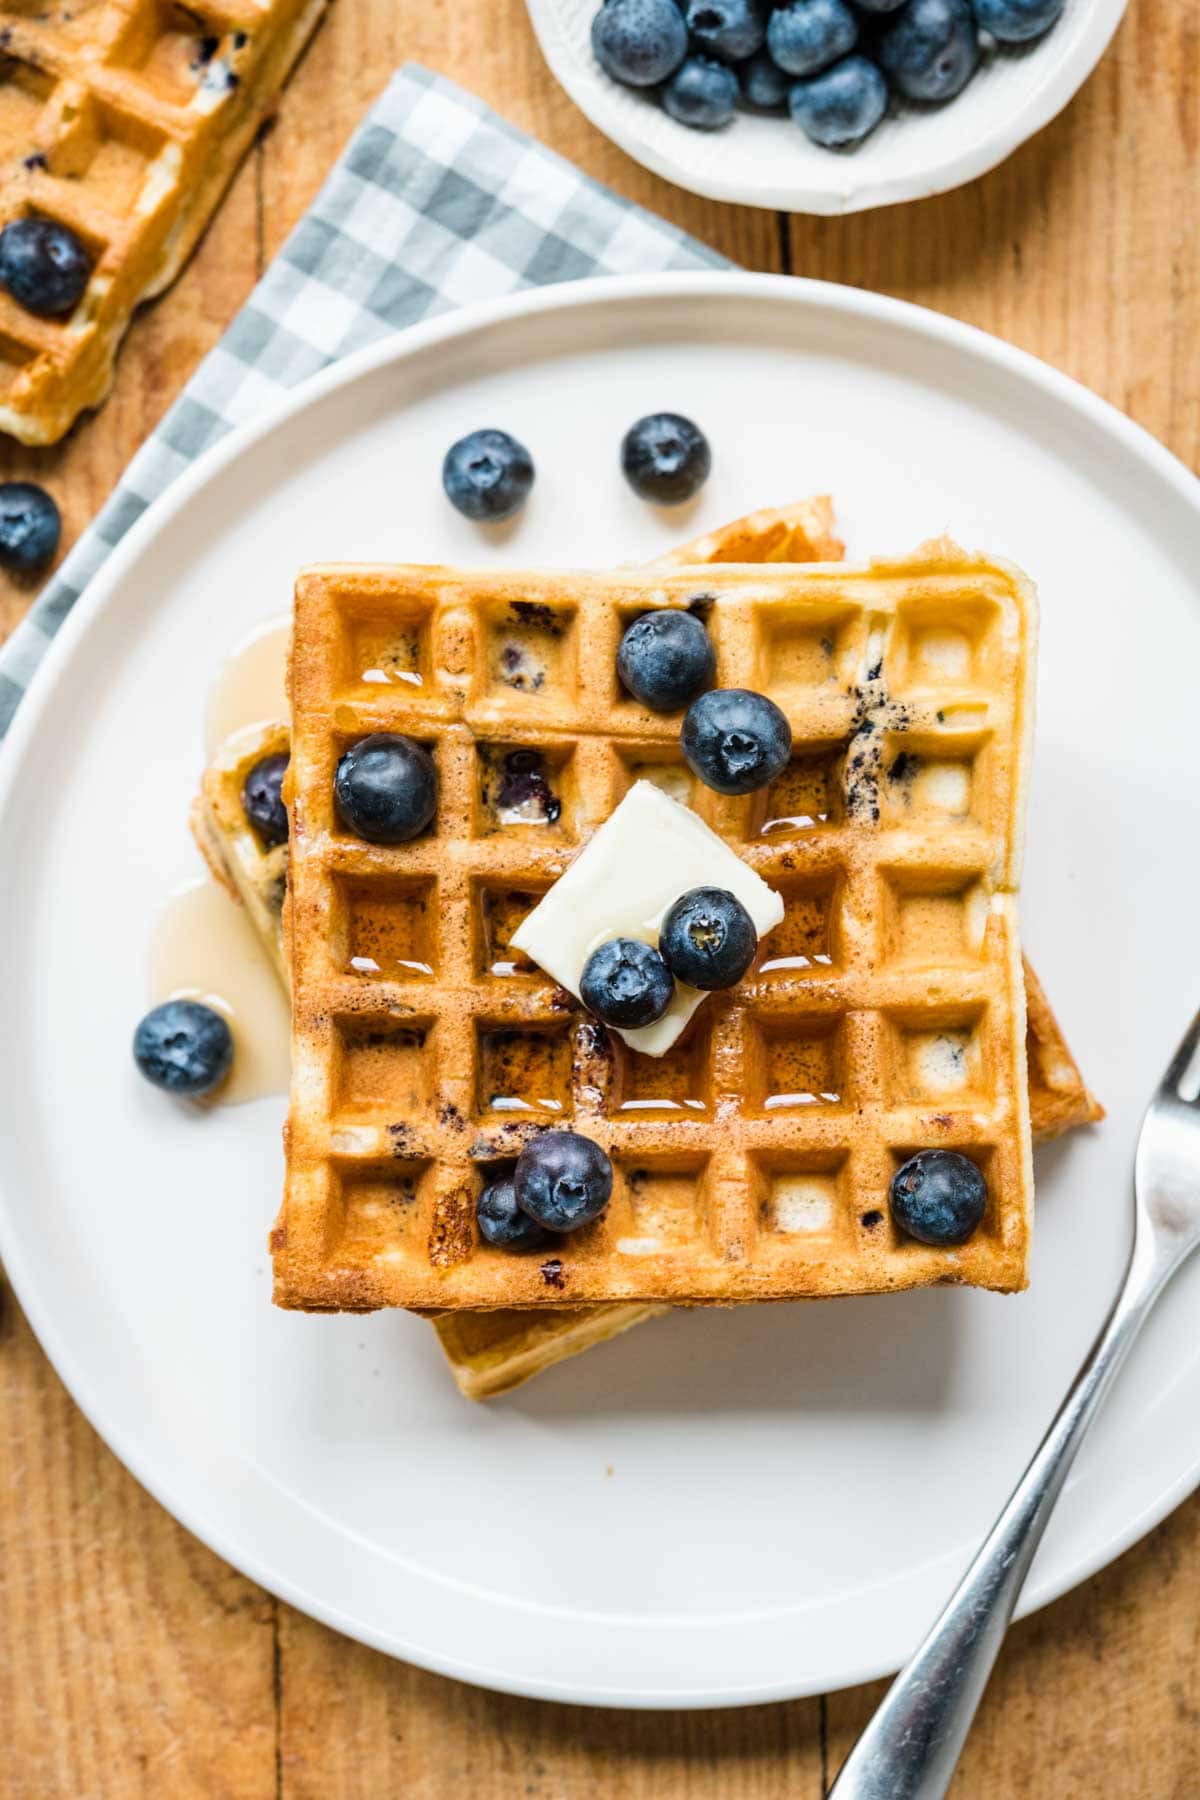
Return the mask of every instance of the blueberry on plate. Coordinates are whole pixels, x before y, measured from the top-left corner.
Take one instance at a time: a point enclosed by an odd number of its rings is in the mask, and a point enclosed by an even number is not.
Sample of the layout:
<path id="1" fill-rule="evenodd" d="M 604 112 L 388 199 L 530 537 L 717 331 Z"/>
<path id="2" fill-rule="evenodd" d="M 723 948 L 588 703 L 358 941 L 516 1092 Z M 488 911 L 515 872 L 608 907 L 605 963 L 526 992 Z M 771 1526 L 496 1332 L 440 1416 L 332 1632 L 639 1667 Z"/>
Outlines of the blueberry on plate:
<path id="1" fill-rule="evenodd" d="M 0 285 L 25 309 L 40 316 L 59 317 L 72 312 L 85 291 L 91 272 L 91 259 L 81 240 L 69 227 L 41 215 L 31 214 L 10 221 L 0 233 Z"/>
<path id="2" fill-rule="evenodd" d="M 534 466 L 528 450 L 510 434 L 498 429 L 479 429 L 468 434 L 451 446 L 443 459 L 442 480 L 447 497 L 460 513 L 475 522 L 499 522 L 512 516 L 526 504 L 534 481 Z"/>
<path id="3" fill-rule="evenodd" d="M 971 0 L 977 24 L 999 42 L 1011 44 L 1027 42 L 1042 35 L 1054 25 L 1063 11 L 1064 0 Z"/>
<path id="4" fill-rule="evenodd" d="M 687 52 L 687 28 L 676 0 L 606 0 L 591 22 L 592 49 L 601 67 L 612 79 L 636 87 L 652 86 L 666 80 L 681 65 Z"/>
<path id="5" fill-rule="evenodd" d="M 282 796 L 282 785 L 289 761 L 288 752 L 279 752 L 259 759 L 246 775 L 242 790 L 243 810 L 249 822 L 253 825 L 265 847 L 269 849 L 288 840 L 288 819 Z"/>
<path id="6" fill-rule="evenodd" d="M 682 609 L 659 609 L 642 614 L 625 630 L 617 654 L 617 671 L 623 685 L 633 697 L 655 712 L 668 713 L 681 709 L 713 681 L 716 671 L 715 649 L 700 619 Z"/>
<path id="7" fill-rule="evenodd" d="M 228 1075 L 233 1059 L 233 1037 L 227 1020 L 213 1008 L 191 999 L 172 999 L 152 1008 L 137 1025 L 133 1041 L 133 1056 L 142 1075 L 155 1086 L 175 1095 L 196 1098 L 212 1093 Z"/>
<path id="8" fill-rule="evenodd" d="M 776 65 L 765 48 L 740 66 L 738 72 L 742 100 L 747 106 L 764 111 L 776 110 L 784 106 L 792 79 Z"/>
<path id="9" fill-rule="evenodd" d="M 879 37 L 876 52 L 879 65 L 897 89 L 908 98 L 928 102 L 946 101 L 959 93 L 976 70 L 979 57 L 976 25 L 966 0 L 910 0 L 907 6 Z"/>
<path id="10" fill-rule="evenodd" d="M 613 1180 L 612 1164 L 603 1149 L 593 1141 L 574 1132 L 550 1130 L 542 1133 L 530 1143 L 519 1158 L 513 1180 L 518 1205 L 533 1220 L 552 1232 L 567 1233 L 590 1223 L 603 1212 L 610 1198 Z"/>
<path id="11" fill-rule="evenodd" d="M 738 81 L 735 71 L 722 62 L 694 55 L 688 57 L 663 89 L 662 101 L 665 111 L 678 122 L 693 129 L 715 130 L 727 125 L 734 115 L 738 94 Z"/>
<path id="12" fill-rule="evenodd" d="M 785 715 L 777 705 L 763 695 L 744 689 L 712 689 L 692 702 L 683 721 L 681 741 L 684 757 L 695 775 L 713 790 L 728 795 L 743 795 L 766 785 L 780 776 L 790 757 L 792 733 Z"/>
<path id="13" fill-rule="evenodd" d="M 337 808 L 346 827 L 371 843 L 394 844 L 411 839 L 427 827 L 435 812 L 437 788 L 436 767 L 429 751 L 411 739 L 400 734 L 376 733 L 363 738 L 344 752 L 336 768 L 334 783 Z"/>
<path id="14" fill-rule="evenodd" d="M 518 1206 L 513 1179 L 509 1176 L 496 1179 L 484 1187 L 478 1198 L 476 1213 L 479 1230 L 485 1241 L 499 1248 L 516 1251 L 544 1248 L 552 1240 L 550 1234 Z"/>
<path id="15" fill-rule="evenodd" d="M 640 498 L 660 504 L 677 504 L 689 500 L 698 492 L 710 473 L 711 451 L 705 435 L 693 421 L 676 413 L 663 412 L 645 416 L 634 423 L 626 433 L 621 446 L 621 463 L 626 479 Z"/>
<path id="16" fill-rule="evenodd" d="M 894 1221 L 905 1233 L 921 1242 L 935 1246 L 956 1246 L 968 1241 L 981 1222 L 987 1206 L 987 1184 L 977 1164 L 955 1151 L 933 1149 L 918 1151 L 895 1172 L 890 1185 L 891 1210 Z"/>
<path id="17" fill-rule="evenodd" d="M 853 13 L 843 0 L 792 0 L 791 4 L 779 7 L 772 14 L 767 29 L 767 45 L 771 57 L 782 70 L 797 77 L 813 74 L 845 55 L 856 44 L 858 29 Z"/>
<path id="18" fill-rule="evenodd" d="M 704 991 L 724 990 L 737 984 L 751 965 L 759 943 L 753 920 L 744 905 L 730 891 L 715 887 L 702 887 L 688 891 L 672 904 L 662 923 L 659 949 L 667 966 L 677 980 Z"/>
<path id="19" fill-rule="evenodd" d="M 587 958 L 580 981 L 580 992 L 585 1005 L 606 1024 L 620 1029 L 636 1029 L 649 1025 L 664 1017 L 675 991 L 672 976 L 659 950 L 637 939 L 616 938 L 601 945 Z"/>
<path id="20" fill-rule="evenodd" d="M 41 567 L 51 559 L 57 550 L 61 534 L 61 518 L 57 505 L 49 494 L 37 484 L 22 482 L 0 483 L 0 566 L 17 573 L 27 573 Z"/>
<path id="21" fill-rule="evenodd" d="M 849 56 L 815 76 L 792 85 L 787 96 L 790 115 L 812 141 L 826 148 L 847 148 L 862 142 L 880 122 L 888 105 L 887 83 L 875 64 L 858 54 Z"/>
<path id="22" fill-rule="evenodd" d="M 730 63 L 743 61 L 762 47 L 766 33 L 766 21 L 763 8 L 754 0 L 686 0 L 685 17 L 693 48 Z"/>

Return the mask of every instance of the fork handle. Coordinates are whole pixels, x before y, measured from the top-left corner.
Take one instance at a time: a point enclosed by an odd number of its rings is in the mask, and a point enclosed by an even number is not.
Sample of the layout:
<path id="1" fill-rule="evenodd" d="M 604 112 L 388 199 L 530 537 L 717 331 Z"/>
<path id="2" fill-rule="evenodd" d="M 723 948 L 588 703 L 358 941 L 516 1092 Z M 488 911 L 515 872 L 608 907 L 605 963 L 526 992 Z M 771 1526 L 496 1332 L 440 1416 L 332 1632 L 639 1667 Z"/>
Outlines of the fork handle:
<path id="1" fill-rule="evenodd" d="M 1183 1257 L 1156 1253 L 1149 1233 L 1138 1234 L 1122 1288 L 1107 1319 L 1059 1411 L 996 1522 L 932 1628 L 893 1683 L 833 1784 L 829 1800 L 941 1800 L 952 1776 L 1037 1547 L 1084 1436 L 1154 1302 Z"/>

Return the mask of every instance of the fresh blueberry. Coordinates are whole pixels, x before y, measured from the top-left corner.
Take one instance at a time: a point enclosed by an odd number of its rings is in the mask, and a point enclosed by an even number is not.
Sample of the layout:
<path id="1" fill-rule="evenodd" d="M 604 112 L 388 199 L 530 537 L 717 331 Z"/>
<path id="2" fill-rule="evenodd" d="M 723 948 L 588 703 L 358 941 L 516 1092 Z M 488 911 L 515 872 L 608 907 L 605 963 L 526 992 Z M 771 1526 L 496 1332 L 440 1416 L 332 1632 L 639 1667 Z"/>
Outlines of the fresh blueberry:
<path id="1" fill-rule="evenodd" d="M 188 1097 L 200 1097 L 213 1091 L 227 1076 L 233 1060 L 233 1039 L 228 1022 L 219 1012 L 194 1000 L 171 999 L 155 1007 L 138 1023 L 133 1040 L 133 1055 L 139 1069 L 150 1083 L 171 1093 Z"/>
<path id="2" fill-rule="evenodd" d="M 662 412 L 643 417 L 630 427 L 623 440 L 621 450 L 622 469 L 632 488 L 642 499 L 661 504 L 677 504 L 691 499 L 707 479 L 711 468 L 711 450 L 703 432 L 689 419 L 676 413 Z"/>
<path id="3" fill-rule="evenodd" d="M 966 0 L 912 0 L 880 36 L 876 50 L 879 65 L 897 89 L 908 98 L 930 102 L 946 101 L 959 93 L 976 70 L 979 54 L 975 23 Z"/>
<path id="4" fill-rule="evenodd" d="M 477 1220 L 482 1237 L 490 1244 L 506 1250 L 525 1250 L 543 1248 L 552 1241 L 551 1235 L 518 1206 L 512 1177 L 505 1177 L 493 1181 L 482 1190 L 477 1201 Z"/>
<path id="5" fill-rule="evenodd" d="M 34 483 L 9 482 L 0 484 L 0 566 L 16 573 L 27 573 L 39 568 L 51 559 L 57 550 L 61 534 L 61 517 L 56 503 L 44 489 Z"/>
<path id="6" fill-rule="evenodd" d="M 688 57 L 663 89 L 662 100 L 665 111 L 678 122 L 693 129 L 716 130 L 728 124 L 735 112 L 738 93 L 738 81 L 735 72 L 724 63 L 694 55 Z"/>
<path id="7" fill-rule="evenodd" d="M 347 827 L 368 842 L 394 844 L 413 838 L 428 825 L 435 811 L 437 788 L 436 768 L 429 751 L 406 736 L 381 732 L 369 735 L 351 746 L 342 756 L 336 768 L 334 786 L 338 811 Z"/>
<path id="8" fill-rule="evenodd" d="M 613 1179 L 612 1164 L 603 1149 L 593 1141 L 574 1132 L 550 1130 L 542 1133 L 529 1144 L 518 1160 L 513 1183 L 519 1207 L 537 1223 L 554 1232 L 567 1233 L 590 1223 L 602 1213 L 611 1195 Z"/>
<path id="9" fill-rule="evenodd" d="M 890 1185 L 891 1212 L 896 1224 L 910 1236 L 928 1245 L 951 1246 L 967 1242 L 979 1225 L 987 1208 L 987 1184 L 978 1166 L 958 1152 L 937 1149 L 918 1151 L 895 1172 Z"/>
<path id="10" fill-rule="evenodd" d="M 789 114 L 813 142 L 828 148 L 845 148 L 859 143 L 878 125 L 886 110 L 888 101 L 887 84 L 877 67 L 863 55 L 849 56 L 810 79 L 796 82 L 788 93 Z"/>
<path id="11" fill-rule="evenodd" d="M 249 771 L 243 783 L 242 800 L 244 814 L 257 831 L 265 847 L 270 848 L 287 841 L 288 835 L 288 817 L 282 798 L 282 785 L 289 761 L 288 753 L 282 752 L 261 758 Z"/>
<path id="12" fill-rule="evenodd" d="M 40 316 L 57 317 L 72 312 L 85 290 L 91 273 L 91 259 L 79 238 L 69 227 L 39 215 L 27 215 L 10 221 L 0 233 L 0 283 L 22 307 Z"/>
<path id="13" fill-rule="evenodd" d="M 748 970 L 756 953 L 758 940 L 755 925 L 744 905 L 729 891 L 715 887 L 700 887 L 683 894 L 668 910 L 660 931 L 660 949 L 667 966 L 678 981 L 705 991 L 718 991 L 734 986 Z"/>
<path id="14" fill-rule="evenodd" d="M 765 41 L 766 23 L 764 10 L 757 0 L 687 0 L 685 16 L 694 49 L 706 52 L 725 62 L 740 62 L 759 50 Z"/>
<path id="15" fill-rule="evenodd" d="M 473 431 L 452 445 L 444 458 L 442 474 L 444 492 L 459 512 L 475 522 L 496 522 L 509 518 L 526 504 L 534 481 L 534 466 L 528 450 L 508 433 L 493 428 Z"/>
<path id="16" fill-rule="evenodd" d="M 971 0 L 977 24 L 1000 43 L 1024 43 L 1042 35 L 1054 25 L 1062 12 L 1065 0 Z"/>
<path id="17" fill-rule="evenodd" d="M 715 678 L 716 658 L 713 645 L 700 619 L 682 609 L 659 609 L 641 615 L 624 632 L 617 655 L 617 669 L 622 684 L 636 699 L 655 712 L 668 713 L 682 709 Z"/>
<path id="18" fill-rule="evenodd" d="M 907 4 L 907 0 L 853 0 L 860 11 L 879 14 L 895 11 L 901 6 Z"/>
<path id="19" fill-rule="evenodd" d="M 762 695 L 746 689 L 712 689 L 692 702 L 684 718 L 681 735 L 683 753 L 694 774 L 708 786 L 725 795 L 742 795 L 760 788 L 779 777 L 790 758 L 792 735 L 786 716 L 777 705 Z"/>
<path id="20" fill-rule="evenodd" d="M 760 110 L 777 110 L 785 103 L 792 79 L 779 69 L 766 50 L 762 50 L 743 64 L 738 71 L 742 99 L 747 105 Z"/>
<path id="21" fill-rule="evenodd" d="M 653 1024 L 666 1013 L 674 992 L 674 983 L 662 955 L 650 945 L 635 939 L 617 938 L 601 945 L 587 958 L 580 981 L 580 992 L 585 1005 L 606 1024 L 623 1029 L 635 1029 Z"/>
<path id="22" fill-rule="evenodd" d="M 780 7 L 772 13 L 768 26 L 767 45 L 772 59 L 785 72 L 800 77 L 812 74 L 832 63 L 852 49 L 857 39 L 857 25 L 853 14 L 843 0 L 792 0 L 791 4 Z"/>
<path id="23" fill-rule="evenodd" d="M 687 52 L 687 28 L 676 0 L 606 0 L 593 19 L 591 33 L 593 51 L 599 64 L 610 77 L 629 86 L 644 87 L 663 82 L 681 65 Z"/>

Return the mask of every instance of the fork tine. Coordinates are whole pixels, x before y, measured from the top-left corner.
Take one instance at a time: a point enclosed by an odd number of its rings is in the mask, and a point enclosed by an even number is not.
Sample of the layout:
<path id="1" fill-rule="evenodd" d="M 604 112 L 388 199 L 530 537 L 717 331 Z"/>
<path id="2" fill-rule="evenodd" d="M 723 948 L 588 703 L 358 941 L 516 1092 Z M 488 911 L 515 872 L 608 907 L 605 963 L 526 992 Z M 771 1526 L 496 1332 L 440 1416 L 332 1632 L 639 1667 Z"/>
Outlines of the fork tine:
<path id="1" fill-rule="evenodd" d="M 1195 1104 L 1200 1098 L 1200 1012 L 1196 1013 L 1160 1082 L 1160 1092 L 1166 1092 L 1188 1104 Z"/>

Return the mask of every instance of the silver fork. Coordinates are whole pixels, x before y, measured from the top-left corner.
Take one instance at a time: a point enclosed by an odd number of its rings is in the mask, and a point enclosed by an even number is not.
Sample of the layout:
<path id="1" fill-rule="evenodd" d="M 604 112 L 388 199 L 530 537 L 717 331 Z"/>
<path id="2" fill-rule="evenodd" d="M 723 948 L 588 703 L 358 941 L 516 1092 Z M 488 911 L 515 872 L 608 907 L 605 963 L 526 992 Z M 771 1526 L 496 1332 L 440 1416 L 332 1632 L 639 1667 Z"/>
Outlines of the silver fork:
<path id="1" fill-rule="evenodd" d="M 1047 1433 L 996 1522 L 935 1624 L 894 1682 L 833 1784 L 830 1800 L 941 1800 L 952 1776 L 1037 1547 L 1084 1436 L 1161 1291 L 1200 1241 L 1200 1016 L 1196 1015 L 1150 1102 L 1139 1136 L 1134 1169 L 1135 1219 L 1133 1245 L 1123 1284 L 1106 1322 Z"/>

